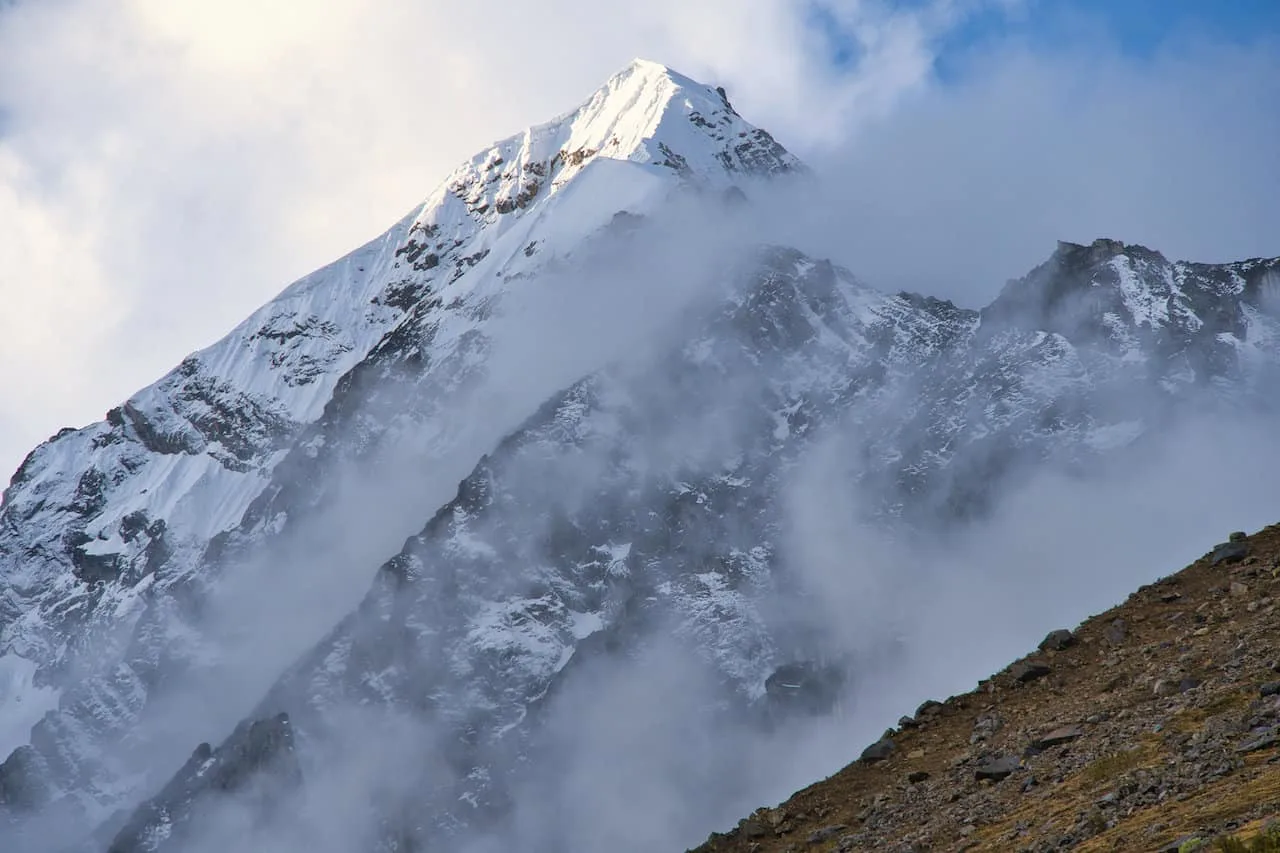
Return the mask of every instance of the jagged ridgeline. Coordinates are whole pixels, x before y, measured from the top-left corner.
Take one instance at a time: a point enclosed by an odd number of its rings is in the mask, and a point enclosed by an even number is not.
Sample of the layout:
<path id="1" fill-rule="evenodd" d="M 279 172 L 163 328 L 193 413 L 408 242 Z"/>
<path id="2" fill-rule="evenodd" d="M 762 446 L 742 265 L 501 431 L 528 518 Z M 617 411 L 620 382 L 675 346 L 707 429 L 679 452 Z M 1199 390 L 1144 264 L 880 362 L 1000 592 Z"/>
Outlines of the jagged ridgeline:
<path id="1" fill-rule="evenodd" d="M 0 766 L 0 829 L 22 849 L 214 850 L 272 832 L 319 850 L 340 840 L 308 837 L 299 814 L 339 777 L 348 790 L 350 849 L 454 849 L 476 834 L 520 820 L 522 790 L 558 760 L 559 713 L 593 678 L 664 655 L 679 695 L 697 696 L 689 725 L 710 732 L 777 727 L 839 708 L 843 688 L 892 645 L 847 649 L 801 618 L 805 592 L 785 554 L 788 483 L 817 444 L 869 496 L 865 514 L 889 524 L 956 523 L 981 515 L 1024 463 L 1087 466 L 1160 431 L 1166 414 L 1214 400 L 1262 406 L 1277 366 L 1279 260 L 1193 265 L 1110 240 L 1066 245 L 980 312 L 916 294 L 883 294 L 841 268 L 791 249 L 689 239 L 694 222 L 731 226 L 774 182 L 810 179 L 798 160 L 736 113 L 724 94 L 652 63 L 634 62 L 572 113 L 491 146 L 458 168 L 421 206 L 371 243 L 291 286 L 226 336 L 86 429 L 62 431 L 30 454 L 6 490 L 0 525 L 0 653 L 25 697 Z M 529 849 L 559 843 L 552 826 Z M 305 593 L 334 587 L 321 606 Z"/>

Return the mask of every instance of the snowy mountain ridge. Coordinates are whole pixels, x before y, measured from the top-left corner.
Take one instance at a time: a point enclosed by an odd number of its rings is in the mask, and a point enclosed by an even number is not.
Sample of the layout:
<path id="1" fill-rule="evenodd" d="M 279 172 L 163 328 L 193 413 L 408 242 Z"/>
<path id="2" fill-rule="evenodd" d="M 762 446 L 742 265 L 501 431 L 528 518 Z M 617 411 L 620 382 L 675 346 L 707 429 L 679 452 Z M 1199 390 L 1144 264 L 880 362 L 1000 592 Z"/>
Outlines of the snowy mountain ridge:
<path id="1" fill-rule="evenodd" d="M 114 613 L 132 607 L 132 598 L 163 559 L 192 558 L 214 534 L 235 526 L 298 431 L 321 415 L 340 378 L 356 365 L 430 293 L 438 303 L 477 302 L 495 295 L 507 281 L 542 267 L 550 257 L 570 252 L 586 233 L 605 226 L 619 209 L 641 212 L 681 182 L 724 189 L 737 173 L 780 172 L 798 167 L 768 136 L 739 120 L 722 96 L 653 63 L 638 61 L 612 79 L 577 111 L 492 146 L 453 172 L 421 207 L 378 239 L 294 284 L 214 345 L 185 359 L 177 369 L 87 429 L 63 432 L 31 453 L 3 495 L 6 523 L 0 533 L 6 596 L 0 600 L 0 646 L 48 667 L 65 657 L 55 638 L 62 613 L 82 607 Z M 104 591 L 112 601 L 87 602 L 85 583 L 98 577 L 122 579 Z M 607 183 L 608 198 L 601 198 L 591 183 Z M 539 227 L 548 217 L 558 224 L 553 230 Z M 55 599 L 44 606 L 30 604 L 37 598 Z"/>
<path id="2" fill-rule="evenodd" d="M 105 727 L 98 737 L 123 731 L 147 704 L 147 677 L 125 659 L 136 654 L 137 619 L 192 584 L 213 539 L 239 527 L 289 455 L 315 456 L 317 443 L 300 447 L 309 427 L 333 405 L 342 380 L 392 340 L 428 334 L 435 363 L 456 365 L 476 361 L 474 331 L 509 283 L 560 262 L 620 215 L 641 216 L 684 187 L 721 192 L 741 181 L 798 170 L 799 163 L 767 135 L 739 118 L 722 94 L 656 64 L 638 60 L 612 78 L 579 109 L 491 146 L 452 172 L 420 207 L 372 242 L 292 285 L 224 337 L 84 430 L 64 430 L 28 455 L 4 493 L 0 532 L 0 651 L 14 686 L 31 697 L 3 728 L 5 752 L 26 740 L 25 730 L 53 705 L 61 683 L 76 685 L 60 698 L 70 717 L 87 714 Z M 66 753 L 59 761 L 68 780 L 80 776 L 81 756 Z M 186 629 L 174 632 L 170 613 L 163 629 L 178 646 L 188 642 Z M 443 436 L 437 453 L 446 456 L 458 440 Z M 62 732 L 49 735 L 60 743 L 86 739 Z M 284 515 L 258 520 L 269 531 Z"/>
<path id="3" fill-rule="evenodd" d="M 157 788 L 191 747 L 157 722 L 178 673 L 216 685 L 237 662 L 210 624 L 250 620 L 248 650 L 267 660 L 270 620 L 299 600 L 287 585 L 261 610 L 217 612 L 226 572 L 337 521 L 337 478 L 346 469 L 384 464 L 433 481 L 410 500 L 390 489 L 373 497 L 404 515 L 414 534 L 384 532 L 348 567 L 356 593 L 234 715 L 294 717 L 304 775 L 318 773 L 340 707 L 396 709 L 431 721 L 458 776 L 404 793 L 422 814 L 395 832 L 464 832 L 499 814 L 521 782 L 517 768 L 540 750 L 542 711 L 586 660 L 646 648 L 659 624 L 692 642 L 735 708 L 767 702 L 770 672 L 827 642 L 780 626 L 777 610 L 791 597 L 785 490 L 818 442 L 827 442 L 887 518 L 969 518 L 991 503 L 1005 475 L 1024 462 L 1089 460 L 1161 429 L 1149 413 L 1176 410 L 1203 393 L 1252 406 L 1280 370 L 1280 258 L 1219 265 L 1172 263 L 1150 250 L 1109 240 L 1061 245 L 1051 258 L 979 312 L 915 294 L 882 295 L 845 270 L 785 248 L 758 249 L 693 268 L 655 266 L 672 206 L 691 195 L 729 218 L 752 181 L 805 172 L 767 133 L 742 121 L 723 94 L 654 63 L 635 61 L 574 112 L 492 145 L 459 167 L 415 210 L 378 239 L 291 286 L 226 336 L 88 428 L 64 432 L 34 450 L 13 478 L 0 509 L 0 671 L 29 702 L 2 727 L 0 816 L 21 827 L 32 815 L 92 827 Z M 566 275 L 620 290 L 628 267 L 667 277 L 699 294 L 650 347 L 530 388 L 489 387 L 511 303 L 549 301 Z M 165 836 L 150 817 L 132 822 L 136 849 L 157 849 Z"/>

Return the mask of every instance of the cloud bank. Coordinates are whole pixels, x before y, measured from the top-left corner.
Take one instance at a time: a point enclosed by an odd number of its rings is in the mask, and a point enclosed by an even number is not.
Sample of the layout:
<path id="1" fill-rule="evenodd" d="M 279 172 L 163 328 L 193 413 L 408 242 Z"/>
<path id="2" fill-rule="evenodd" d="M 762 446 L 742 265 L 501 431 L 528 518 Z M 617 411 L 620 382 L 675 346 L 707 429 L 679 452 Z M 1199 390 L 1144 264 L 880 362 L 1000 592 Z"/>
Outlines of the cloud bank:
<path id="1" fill-rule="evenodd" d="M 1280 171 L 1273 155 L 1280 114 L 1280 54 L 1265 42 L 1245 51 L 1200 43 L 1138 63 L 1091 39 L 1046 56 L 1002 40 L 963 62 L 959 79 L 943 83 L 933 71 L 942 46 L 974 13 L 1035 12 L 1019 0 L 942 0 L 904 5 L 864 0 L 753 0 L 748 14 L 738 2 L 619 4 L 583 15 L 578 4 L 555 0 L 527 8 L 499 2 L 302 2 L 190 4 L 148 0 L 21 0 L 0 10 L 0 356 L 0 467 L 10 472 L 33 445 L 63 425 L 83 425 L 218 336 L 288 282 L 374 235 L 416 203 L 457 162 L 490 141 L 567 109 L 637 54 L 728 88 L 739 111 L 822 169 L 828 198 L 799 200 L 807 232 L 797 236 L 885 287 L 911 287 L 976 303 L 1047 254 L 1056 238 L 1086 240 L 1104 232 L 1205 261 L 1274 252 Z"/>

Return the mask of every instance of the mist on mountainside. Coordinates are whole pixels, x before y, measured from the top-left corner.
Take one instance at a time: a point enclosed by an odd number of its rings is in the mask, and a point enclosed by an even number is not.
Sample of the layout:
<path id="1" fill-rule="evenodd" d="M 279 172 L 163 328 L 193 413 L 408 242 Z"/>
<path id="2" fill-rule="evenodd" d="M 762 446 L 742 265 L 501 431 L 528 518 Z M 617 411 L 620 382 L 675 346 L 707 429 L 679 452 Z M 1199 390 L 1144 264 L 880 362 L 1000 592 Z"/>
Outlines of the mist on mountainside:
<path id="1" fill-rule="evenodd" d="M 999 472 L 982 509 L 959 521 L 935 509 L 899 522 L 883 506 L 881 460 L 866 454 L 868 424 L 842 418 L 814 426 L 769 485 L 779 499 L 768 529 L 770 570 L 705 601 L 732 625 L 759 626 L 729 640 L 759 642 L 755 691 L 773 668 L 792 660 L 836 662 L 844 669 L 838 698 L 817 714 L 780 711 L 757 691 L 754 711 L 712 660 L 719 637 L 683 633 L 679 611 L 633 622 L 592 652 L 580 645 L 564 679 L 538 701 L 536 730 L 476 753 L 458 749 L 457 720 L 361 705 L 334 708 L 309 737 L 306 710 L 288 707 L 303 732 L 298 749 L 305 781 L 262 827 L 229 800 L 198 823 L 211 851 L 232 837 L 267 850 L 345 850 L 384 836 L 387 805 L 410 837 L 431 839 L 448 827 L 413 825 L 414 808 L 472 781 L 477 762 L 496 774 L 478 787 L 492 798 L 456 806 L 460 825 L 447 843 L 460 849 L 682 849 L 759 803 L 773 801 L 842 765 L 918 702 L 961 690 L 1031 647 L 1051 628 L 1074 624 L 1189 559 L 1232 530 L 1266 524 L 1280 502 L 1274 474 L 1280 460 L 1268 439 L 1277 425 L 1274 411 L 1236 409 L 1206 393 L 1176 409 L 1132 395 L 1122 402 L 1127 423 L 1153 423 L 1149 436 L 1094 460 L 1027 461 Z M 594 267 L 553 280 L 551 297 L 497 316 L 494 365 L 485 394 L 526 393 L 551 398 L 554 415 L 531 418 L 524 429 L 571 434 L 582 425 L 568 416 L 587 398 L 556 391 L 576 386 L 573 375 L 600 372 L 623 381 L 586 386 L 622 395 L 605 422 L 623 432 L 560 456 L 538 446 L 494 477 L 469 478 L 461 491 L 490 488 L 518 495 L 490 520 L 478 515 L 436 558 L 464 559 L 454 584 L 482 583 L 490 599 L 551 594 L 593 613 L 548 575 L 545 561 L 565 545 L 556 520 L 600 513 L 620 549 L 592 569 L 604 577 L 599 612 L 616 615 L 662 592 L 645 586 L 642 566 L 626 565 L 626 500 L 651 507 L 653 480 L 731 476 L 745 437 L 759 433 L 753 402 L 794 367 L 784 354 L 715 363 L 735 369 L 703 376 L 674 371 L 669 354 L 712 346 L 693 323 L 733 290 L 711 259 L 750 252 L 691 224 L 716 218 L 672 214 L 654 233 L 633 234 L 633 250 L 611 246 Z M 319 528 L 340 523 L 349 549 L 386 501 L 403 502 L 406 492 L 381 475 L 329 508 Z M 340 633 L 377 637 L 366 649 L 383 648 L 394 595 L 345 619 Z M 279 575 L 320 590 L 326 577 L 343 578 L 343 567 L 297 550 Z M 752 533 L 714 524 L 692 534 L 718 537 L 677 552 L 713 557 L 724 541 L 746 541 Z M 424 681 L 395 688 L 430 695 L 448 661 L 407 661 Z M 542 629 L 523 612 L 497 628 L 537 642 Z M 293 619 L 267 621 L 252 649 L 290 636 Z M 397 449 L 388 451 L 398 475 L 414 481 L 414 468 Z M 733 334 L 758 357 L 757 328 L 735 327 Z M 289 706 L 287 688 L 258 706 L 257 715 Z M 318 639 L 319 621 L 291 641 L 302 648 Z M 570 317 L 585 324 L 582 338 L 559 334 Z M 558 369 L 532 357 L 554 344 Z M 894 437 L 905 448 L 926 438 L 910 433 Z M 886 422 L 906 415 L 892 406 L 877 413 Z M 755 304 L 743 316 L 769 320 L 768 311 Z M 440 498 L 414 498 L 421 516 Z M 612 267 L 613 251 L 628 251 L 627 263 Z M 496 438 L 489 449 L 496 463 L 505 456 Z M 626 580 L 630 598 L 608 599 Z M 618 306 L 640 292 L 645 305 Z M 600 631 L 589 618 L 575 630 Z M 219 605 L 240 613 L 234 596 Z M 496 731 L 522 720 L 495 720 Z M 457 555 L 458 542 L 476 553 Z"/>
<path id="2" fill-rule="evenodd" d="M 289 465 L 210 564 L 215 570 L 170 599 L 149 598 L 141 629 L 180 640 L 147 673 L 152 691 L 136 725 L 94 757 L 121 779 L 147 778 L 112 814 L 94 813 L 99 790 L 67 798 L 39 818 L 42 850 L 79 843 L 79 825 L 97 822 L 97 847 L 122 851 L 255 849 L 293 851 L 682 849 L 741 814 L 839 767 L 919 701 L 961 689 L 1032 646 L 1047 630 L 1073 623 L 1206 549 L 1229 530 L 1272 522 L 1279 501 L 1274 364 L 1263 363 L 1280 317 L 1269 297 L 1239 296 L 1244 324 L 1204 312 L 1235 344 L 1186 321 L 1187 341 L 1123 312 L 1151 297 L 1164 272 L 1138 275 L 1135 247 L 1065 247 L 984 314 L 929 299 L 887 296 L 853 273 L 786 248 L 784 222 L 842 221 L 819 173 L 734 182 L 734 190 L 664 200 L 639 214 L 623 209 L 540 268 L 505 278 L 480 300 L 445 302 L 427 291 L 339 390 L 344 396 L 288 450 Z M 222 759 L 197 743 L 219 744 L 243 719 L 268 720 L 289 713 L 289 747 L 228 776 L 229 797 L 203 792 L 188 816 L 183 784 Z M 470 323 L 437 384 L 416 384 L 442 362 L 434 327 L 412 328 L 434 310 L 456 310 Z M 587 185 L 601 208 L 634 173 L 605 160 Z M 543 226 L 562 237 L 580 225 L 562 211 Z M 134 805 L 154 795 L 156 805 L 130 836 Z M 1100 293 L 1123 295 L 1121 311 L 1099 310 Z M 804 682 L 793 698 L 779 672 Z"/>
<path id="3" fill-rule="evenodd" d="M 960 692 L 1030 648 L 1052 627 L 1071 626 L 1203 551 L 1230 529 L 1261 527 L 1280 501 L 1274 475 L 1280 460 L 1268 437 L 1277 424 L 1273 418 L 1246 418 L 1242 423 L 1191 417 L 1167 436 L 1104 472 L 1033 471 L 999 500 L 991 516 L 935 538 L 918 529 L 896 535 L 864 520 L 859 505 L 868 498 L 840 474 L 848 468 L 819 443 L 807 453 L 785 485 L 788 506 L 782 562 L 794 585 L 783 597 L 756 600 L 754 606 L 779 608 L 790 630 L 824 638 L 817 651 L 831 659 L 858 659 L 830 714 L 788 716 L 766 723 L 728 708 L 722 677 L 672 624 L 654 624 L 626 651 L 585 662 L 547 702 L 535 747 L 519 768 L 501 819 L 477 841 L 449 840 L 464 850 L 684 849 L 762 803 L 778 802 L 800 786 L 837 770 L 919 702 Z M 303 740 L 304 783 L 264 826 L 245 817 L 253 808 L 230 799 L 204 818 L 208 851 L 235 839 L 267 851 L 348 850 L 378 836 L 385 803 L 411 811 L 425 776 L 447 786 L 459 771 L 429 758 L 449 754 L 450 738 L 431 723 L 402 712 L 353 708 L 340 713 L 312 756 Z"/>

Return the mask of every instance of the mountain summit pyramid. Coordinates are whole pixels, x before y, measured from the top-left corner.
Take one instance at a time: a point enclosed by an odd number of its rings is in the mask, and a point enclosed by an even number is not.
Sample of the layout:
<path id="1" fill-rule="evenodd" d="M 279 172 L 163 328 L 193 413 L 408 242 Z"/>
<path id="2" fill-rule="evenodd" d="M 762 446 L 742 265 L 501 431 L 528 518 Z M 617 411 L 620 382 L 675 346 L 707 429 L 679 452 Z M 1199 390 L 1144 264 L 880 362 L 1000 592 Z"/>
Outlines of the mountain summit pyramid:
<path id="1" fill-rule="evenodd" d="M 480 307 L 520 279 L 558 261 L 623 211 L 638 216 L 684 183 L 723 191 L 739 176 L 785 173 L 800 167 L 768 134 L 743 122 L 722 95 L 652 62 L 636 60 L 572 113 L 494 144 L 458 168 L 413 212 L 384 235 L 289 287 L 210 348 L 193 354 L 166 376 L 108 413 L 104 421 L 81 430 L 64 430 L 28 455 L 5 492 L 0 549 L 6 595 L 0 599 L 0 625 L 4 646 L 42 667 L 63 667 L 77 649 L 65 643 L 67 618 L 92 624 L 99 613 L 112 626 L 138 604 L 139 587 L 163 564 L 191 569 L 212 538 L 239 524 L 305 427 L 322 419 L 358 373 L 357 368 L 398 336 L 430 332 L 437 363 L 462 358 Z"/>
<path id="2" fill-rule="evenodd" d="M 491 843 L 517 832 L 522 849 L 594 849 L 618 827 L 595 818 L 586 768 L 605 755 L 611 784 L 664 780 L 671 818 L 637 850 L 700 837 L 755 796 L 740 739 L 821 718 L 861 676 L 896 661 L 895 625 L 866 633 L 857 645 L 817 607 L 800 541 L 812 514 L 797 507 L 809 475 L 821 468 L 862 497 L 858 519 L 918 532 L 979 519 L 1032 466 L 1101 466 L 1160 436 L 1188 409 L 1265 407 L 1280 360 L 1275 288 L 1280 259 L 1211 265 L 1176 262 L 1112 239 L 1060 249 L 981 312 L 915 294 L 882 294 L 841 267 L 785 247 L 734 242 L 738 216 L 804 167 L 768 134 L 741 119 L 723 94 L 654 63 L 635 61 L 572 113 L 494 144 L 454 170 L 425 202 L 376 240 L 292 285 L 223 338 L 84 429 L 63 431 L 33 451 L 12 478 L 0 514 L 0 665 L 22 700 L 1 707 L 0 838 L 24 850 L 111 849 L 112 853 L 304 844 L 312 849 L 402 851 Z M 624 750 L 603 721 L 665 719 Z M 655 758 L 675 754 L 694 762 L 676 777 Z"/>

